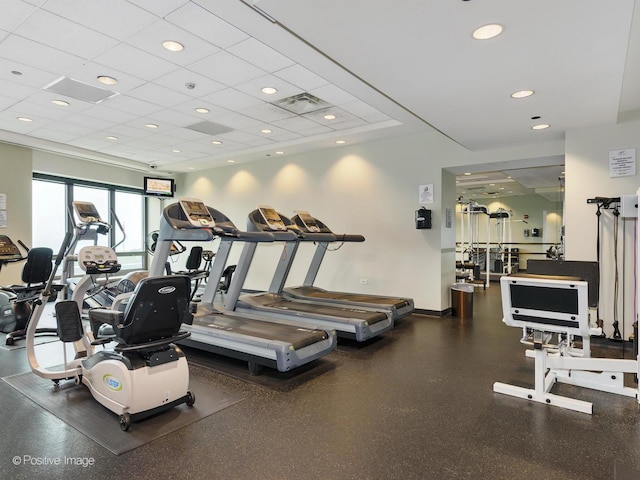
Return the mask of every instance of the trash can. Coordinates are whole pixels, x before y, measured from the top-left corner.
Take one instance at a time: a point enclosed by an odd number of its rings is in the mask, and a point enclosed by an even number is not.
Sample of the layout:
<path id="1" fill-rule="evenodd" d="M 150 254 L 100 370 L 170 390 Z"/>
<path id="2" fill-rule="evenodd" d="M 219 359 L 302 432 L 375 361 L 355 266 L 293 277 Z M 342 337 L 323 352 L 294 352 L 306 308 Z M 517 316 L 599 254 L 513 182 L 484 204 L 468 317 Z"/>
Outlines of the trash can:
<path id="1" fill-rule="evenodd" d="M 473 285 L 465 283 L 457 283 L 451 286 L 451 293 L 452 315 L 457 318 L 473 318 L 473 295 L 474 289 Z"/>

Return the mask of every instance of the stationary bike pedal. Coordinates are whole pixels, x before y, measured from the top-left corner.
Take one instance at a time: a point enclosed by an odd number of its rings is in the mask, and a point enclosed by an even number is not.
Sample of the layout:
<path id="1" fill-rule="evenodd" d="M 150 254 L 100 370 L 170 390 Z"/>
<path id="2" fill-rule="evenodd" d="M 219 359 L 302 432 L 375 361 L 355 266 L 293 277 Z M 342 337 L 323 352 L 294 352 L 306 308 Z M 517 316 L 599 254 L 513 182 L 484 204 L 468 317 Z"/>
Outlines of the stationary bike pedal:
<path id="1" fill-rule="evenodd" d="M 81 316 L 77 303 L 74 301 L 68 300 L 70 301 L 61 301 L 55 304 L 55 308 L 57 323 L 57 332 L 58 336 L 62 342 L 74 342 L 79 340 L 83 337 L 84 333 Z"/>

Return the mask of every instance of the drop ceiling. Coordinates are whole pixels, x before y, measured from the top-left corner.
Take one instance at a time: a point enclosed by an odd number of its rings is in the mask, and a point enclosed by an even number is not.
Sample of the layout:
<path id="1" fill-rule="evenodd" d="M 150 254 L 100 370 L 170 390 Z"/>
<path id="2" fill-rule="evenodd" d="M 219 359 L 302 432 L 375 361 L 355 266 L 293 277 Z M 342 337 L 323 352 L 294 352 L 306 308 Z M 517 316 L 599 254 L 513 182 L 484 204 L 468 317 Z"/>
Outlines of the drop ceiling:
<path id="1" fill-rule="evenodd" d="M 302 0 L 109 0 L 4 0 L 0 24 L 0 140 L 143 170 L 153 163 L 159 172 L 182 172 L 335 146 L 337 140 L 354 143 L 417 132 L 439 131 L 471 151 L 562 140 L 566 129 L 615 124 L 620 114 L 640 109 L 640 54 L 639 9 L 632 0 L 586 2 L 579 0 L 523 2 L 508 0 L 408 0 L 397 3 L 376 1 Z M 104 100 L 79 99 L 73 90 L 55 91 L 47 87 L 65 80 L 106 90 Z M 470 37 L 474 27 L 494 22 L 504 25 L 504 32 L 497 38 L 479 42 Z M 308 104 L 299 104 L 293 111 L 280 101 L 292 97 L 321 100 L 323 108 L 313 111 Z M 161 47 L 166 39 L 183 43 L 184 51 L 174 53 Z M 530 98 L 515 100 L 509 94 L 522 89 L 536 90 Z M 117 78 L 116 85 L 103 85 L 96 80 L 101 74 Z M 550 128 L 534 132 L 531 125 L 548 122 Z M 274 95 L 263 94 L 262 87 L 276 87 Z M 53 105 L 52 100 L 66 100 L 67 106 Z"/>

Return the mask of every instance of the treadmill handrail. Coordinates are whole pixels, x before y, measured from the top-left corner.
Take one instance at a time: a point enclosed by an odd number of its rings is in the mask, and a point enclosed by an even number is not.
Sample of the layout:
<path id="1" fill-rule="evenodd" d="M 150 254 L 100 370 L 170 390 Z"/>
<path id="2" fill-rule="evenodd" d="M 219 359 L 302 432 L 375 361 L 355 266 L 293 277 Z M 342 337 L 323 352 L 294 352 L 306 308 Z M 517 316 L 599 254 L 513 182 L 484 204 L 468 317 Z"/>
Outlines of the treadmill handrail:
<path id="1" fill-rule="evenodd" d="M 336 235 L 331 233 L 304 232 L 300 239 L 302 241 L 309 241 L 325 243 L 333 242 L 337 241 Z"/>
<path id="2" fill-rule="evenodd" d="M 338 234 L 334 233 L 335 238 L 336 240 L 334 241 L 347 242 L 363 242 L 365 241 L 365 237 L 363 235 L 359 234 Z"/>

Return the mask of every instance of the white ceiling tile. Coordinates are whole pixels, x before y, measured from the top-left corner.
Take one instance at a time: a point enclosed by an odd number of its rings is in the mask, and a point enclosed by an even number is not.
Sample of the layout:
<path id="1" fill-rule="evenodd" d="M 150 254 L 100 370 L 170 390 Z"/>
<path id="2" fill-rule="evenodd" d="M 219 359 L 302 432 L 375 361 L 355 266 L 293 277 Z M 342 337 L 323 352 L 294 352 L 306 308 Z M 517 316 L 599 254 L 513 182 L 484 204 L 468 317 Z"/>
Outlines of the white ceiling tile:
<path id="1" fill-rule="evenodd" d="M 264 123 L 262 121 L 240 114 L 240 113 L 228 111 L 227 113 L 219 115 L 213 115 L 211 120 L 216 123 L 220 124 L 236 129 L 244 129 L 253 127 L 258 125 L 262 125 Z"/>
<path id="2" fill-rule="evenodd" d="M 43 10 L 37 10 L 18 27 L 14 33 L 40 43 L 81 57 L 86 59 L 90 59 L 116 45 L 118 41 L 112 38 L 89 29 L 79 24 Z M 77 40 L 82 37 L 82 41 Z"/>
<path id="3" fill-rule="evenodd" d="M 233 131 L 235 132 L 230 132 L 220 135 L 219 138 L 226 139 L 239 143 L 252 146 L 258 146 L 273 143 L 273 141 L 260 136 L 245 132 L 239 131 Z"/>
<path id="4" fill-rule="evenodd" d="M 93 106 L 94 104 L 78 100 L 74 98 L 68 97 L 50 92 L 46 90 L 39 90 L 29 97 L 28 102 L 35 103 L 57 110 L 56 111 L 64 112 L 66 115 L 83 111 Z M 67 106 L 58 106 L 52 103 L 55 100 L 61 100 L 66 101 L 70 104 Z"/>
<path id="5" fill-rule="evenodd" d="M 186 69 L 178 69 L 153 81 L 154 83 L 179 91 L 193 97 L 199 98 L 220 90 L 227 88 L 225 85 Z M 195 88 L 188 88 L 187 83 L 195 85 Z"/>
<path id="6" fill-rule="evenodd" d="M 328 124 L 327 126 L 331 127 L 338 131 L 349 129 L 365 125 L 367 125 L 367 122 L 359 118 L 354 118 L 347 121 L 335 123 Z"/>
<path id="7" fill-rule="evenodd" d="M 302 129 L 297 133 L 299 133 L 304 136 L 312 136 L 317 135 L 334 132 L 334 130 L 325 126 L 323 126 L 319 125 L 319 126 L 308 129 Z"/>
<path id="8" fill-rule="evenodd" d="M 259 41 L 254 38 L 249 38 L 228 48 L 227 51 L 246 61 L 255 65 L 267 72 L 273 72 L 293 65 L 295 62 Z"/>
<path id="9" fill-rule="evenodd" d="M 47 127 L 48 129 L 66 133 L 73 136 L 74 138 L 83 137 L 89 135 L 94 131 L 94 127 L 90 126 L 76 124 L 70 123 L 68 117 L 65 122 L 53 122 Z"/>
<path id="10" fill-rule="evenodd" d="M 69 144 L 82 148 L 93 150 L 100 150 L 109 147 L 115 141 L 111 141 L 102 137 L 92 136 L 84 137 L 70 141 Z"/>
<path id="11" fill-rule="evenodd" d="M 188 65 L 188 69 L 200 74 L 211 78 L 228 86 L 234 86 L 245 82 L 251 79 L 262 76 L 265 72 L 261 69 L 239 58 L 224 51 L 221 51 Z"/>
<path id="12" fill-rule="evenodd" d="M 206 134 L 199 132 L 186 128 L 176 128 L 171 131 L 171 135 L 181 140 L 186 140 L 196 142 L 205 142 L 210 141 L 210 136 Z"/>
<path id="13" fill-rule="evenodd" d="M 44 71 L 53 72 L 60 72 L 60 76 L 86 61 L 81 58 L 16 35 L 10 35 L 0 43 L 0 57 L 28 65 Z"/>
<path id="14" fill-rule="evenodd" d="M 128 1 L 160 17 L 164 17 L 186 4 L 191 0 L 155 0 L 151 2 L 148 0 L 130 0 Z"/>
<path id="15" fill-rule="evenodd" d="M 380 113 L 377 109 L 359 100 L 355 100 L 357 101 L 341 104 L 340 107 L 341 109 L 351 113 L 356 116 L 363 118 L 368 116 L 372 116 Z"/>
<path id="16" fill-rule="evenodd" d="M 2 15 L 0 15 L 0 29 L 1 29 L 7 32 L 12 32 L 26 19 L 33 13 L 35 9 L 34 5 L 31 5 L 20 0 L 3 0 L 2 5 Z"/>
<path id="17" fill-rule="evenodd" d="M 97 57 L 93 60 L 98 64 L 128 73 L 142 79 L 150 81 L 175 70 L 179 67 L 172 63 L 134 47 L 121 43 L 112 49 Z"/>
<path id="18" fill-rule="evenodd" d="M 274 75 L 285 80 L 290 83 L 297 86 L 307 92 L 309 91 L 323 86 L 329 84 L 327 80 L 304 67 L 298 64 L 296 64 L 278 71 L 274 72 Z"/>
<path id="19" fill-rule="evenodd" d="M 296 115 L 295 114 L 276 106 L 269 104 L 263 104 L 247 108 L 240 111 L 241 114 L 266 122 L 270 122 L 292 117 Z"/>
<path id="20" fill-rule="evenodd" d="M 71 133 L 54 130 L 50 128 L 43 128 L 35 130 L 30 134 L 36 137 L 52 141 L 63 143 L 67 143 L 77 138 L 77 136 Z"/>
<path id="21" fill-rule="evenodd" d="M 9 35 L 9 32 L 5 31 L 1 29 L 0 30 L 0 42 Z"/>
<path id="22" fill-rule="evenodd" d="M 184 127 L 198 122 L 203 120 L 202 118 L 195 116 L 198 114 L 191 115 L 183 113 L 174 109 L 166 109 L 155 112 L 147 117 L 152 123 L 156 123 L 160 125 L 168 125 L 176 127 Z"/>
<path id="23" fill-rule="evenodd" d="M 221 48 L 227 48 L 249 37 L 247 34 L 203 8 L 193 3 L 189 3 L 167 16 L 166 20 L 179 26 L 208 41 Z"/>
<path id="24" fill-rule="evenodd" d="M 319 124 L 310 119 L 300 116 L 296 116 L 289 118 L 272 122 L 274 126 L 275 125 L 286 130 L 299 133 L 303 131 L 308 130 L 315 128 L 319 126 Z"/>
<path id="25" fill-rule="evenodd" d="M 297 139 L 302 138 L 302 135 L 295 133 L 282 130 L 278 135 L 275 135 L 271 138 L 275 141 L 280 142 L 289 141 Z"/>
<path id="26" fill-rule="evenodd" d="M 127 95 L 131 97 L 164 107 L 171 107 L 180 103 L 191 100 L 191 97 L 173 90 L 151 83 L 147 83 L 128 92 Z"/>
<path id="27" fill-rule="evenodd" d="M 15 104 L 16 103 L 16 99 L 15 98 L 11 98 L 0 95 L 0 111 L 1 111 Z"/>
<path id="28" fill-rule="evenodd" d="M 81 114 L 77 114 L 66 118 L 64 121 L 70 125 L 75 125 L 79 126 L 83 128 L 89 128 L 93 131 L 97 131 L 106 129 L 111 127 L 118 123 L 106 120 L 102 117 L 97 117 L 85 115 L 86 111 Z"/>
<path id="29" fill-rule="evenodd" d="M 0 60 L 4 66 L 0 71 L 0 81 L 5 81 L 15 83 L 21 86 L 35 87 L 39 89 L 57 80 L 60 76 L 56 74 L 37 69 L 19 62 Z M 13 71 L 19 72 L 22 74 L 14 74 Z M 4 91 L 4 88 L 0 87 L 0 91 Z"/>
<path id="30" fill-rule="evenodd" d="M 20 83 L 13 81 L 8 81 L 0 78 L 0 92 L 7 97 L 16 99 L 17 100 L 27 98 L 32 95 L 38 92 L 40 88 Z"/>
<path id="31" fill-rule="evenodd" d="M 5 115 L 3 111 L 0 115 L 0 130 L 4 130 L 22 134 L 28 134 L 39 128 L 46 126 L 48 122 L 44 124 L 35 122 L 27 123 L 21 122 L 17 120 L 15 115 Z"/>
<path id="32" fill-rule="evenodd" d="M 42 118 L 52 120 L 62 120 L 73 113 L 63 107 L 58 107 L 49 103 L 47 104 L 42 102 L 36 103 L 29 100 L 19 102 L 12 106 L 13 109 L 23 111 L 27 117 L 34 118 Z"/>
<path id="33" fill-rule="evenodd" d="M 255 97 L 246 94 L 232 88 L 226 88 L 224 89 L 202 97 L 202 99 L 209 103 L 231 110 L 239 110 L 262 104 L 263 102 Z"/>
<path id="34" fill-rule="evenodd" d="M 104 106 L 139 116 L 148 116 L 163 109 L 164 107 L 141 100 L 125 95 L 118 95 L 102 102 Z"/>
<path id="35" fill-rule="evenodd" d="M 338 107 L 330 107 L 330 108 L 306 114 L 304 114 L 304 117 L 317 123 L 332 127 L 340 123 L 351 121 L 357 118 L 356 116 Z M 333 114 L 336 118 L 332 120 L 327 120 L 323 117 L 328 114 Z"/>
<path id="36" fill-rule="evenodd" d="M 107 121 L 111 123 L 125 123 L 131 121 L 138 116 L 134 113 L 128 112 L 111 107 L 112 103 L 111 104 L 110 99 L 106 105 L 105 103 L 91 106 L 82 112 L 82 116 L 89 116 L 93 118 Z"/>
<path id="37" fill-rule="evenodd" d="M 48 0 L 44 2 L 40 1 L 44 9 L 66 18 L 93 30 L 103 33 L 119 40 L 123 40 L 139 31 L 157 20 L 155 15 L 125 0 L 110 0 L 106 2 L 99 0 L 85 0 L 78 2 L 71 2 L 67 0 Z"/>
<path id="38" fill-rule="evenodd" d="M 304 90 L 270 74 L 268 74 L 248 81 L 235 87 L 236 89 L 246 93 L 268 103 L 273 103 L 273 102 L 284 98 L 302 93 L 304 93 Z M 274 94 L 265 94 L 260 90 L 264 87 L 275 87 L 278 91 Z"/>
<path id="39" fill-rule="evenodd" d="M 109 130 L 110 133 L 122 139 L 126 138 L 131 139 L 135 139 L 148 137 L 153 135 L 160 128 L 152 130 L 146 127 L 142 124 L 136 121 L 131 124 L 121 124 L 113 126 Z"/>
<path id="40" fill-rule="evenodd" d="M 126 43 L 171 62 L 182 66 L 187 65 L 221 50 L 217 47 L 175 25 L 164 20 L 159 20 L 126 40 Z M 177 41 L 183 45 L 184 49 L 179 52 L 173 52 L 165 49 L 162 45 L 163 42 L 168 40 Z"/>
<path id="41" fill-rule="evenodd" d="M 325 86 L 314 89 L 309 92 L 315 96 L 331 104 L 336 106 L 351 102 L 357 101 L 357 98 L 338 87 L 330 84 Z"/>

